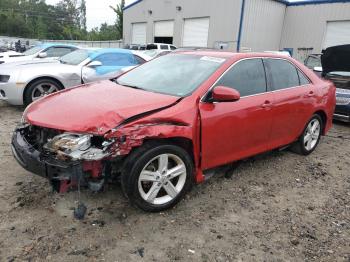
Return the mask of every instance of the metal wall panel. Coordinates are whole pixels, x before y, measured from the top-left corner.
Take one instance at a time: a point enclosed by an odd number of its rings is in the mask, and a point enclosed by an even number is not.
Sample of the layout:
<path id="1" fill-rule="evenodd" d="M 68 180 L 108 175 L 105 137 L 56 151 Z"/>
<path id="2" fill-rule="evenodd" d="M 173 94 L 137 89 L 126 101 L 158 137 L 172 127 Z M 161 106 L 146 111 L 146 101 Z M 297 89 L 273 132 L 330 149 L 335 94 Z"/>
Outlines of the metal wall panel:
<path id="1" fill-rule="evenodd" d="M 310 53 L 320 53 L 324 45 L 326 30 L 328 21 L 335 21 L 350 20 L 350 3 L 333 3 L 331 4 L 303 5 L 297 6 L 289 6 L 287 7 L 280 48 L 293 48 L 294 57 L 301 61 Z"/>
<path id="2" fill-rule="evenodd" d="M 286 5 L 272 0 L 246 0 L 245 12 L 244 16 L 242 37 L 241 44 L 241 50 L 262 51 L 278 51 L 279 49 L 283 26 L 284 16 L 285 18 Z"/>
<path id="3" fill-rule="evenodd" d="M 131 24 L 139 22 L 147 22 L 147 42 L 153 42 L 154 36 L 154 22 L 165 20 L 174 20 L 174 44 L 181 47 L 183 40 L 184 20 L 190 18 L 195 18 L 210 17 L 210 25 L 208 39 L 208 47 L 215 47 L 220 43 L 227 44 L 228 48 L 234 50 L 236 49 L 237 38 L 238 32 L 241 6 L 242 0 L 143 0 L 143 1 L 129 8 L 124 11 L 124 26 L 123 39 L 126 44 L 130 44 L 132 31 Z"/>

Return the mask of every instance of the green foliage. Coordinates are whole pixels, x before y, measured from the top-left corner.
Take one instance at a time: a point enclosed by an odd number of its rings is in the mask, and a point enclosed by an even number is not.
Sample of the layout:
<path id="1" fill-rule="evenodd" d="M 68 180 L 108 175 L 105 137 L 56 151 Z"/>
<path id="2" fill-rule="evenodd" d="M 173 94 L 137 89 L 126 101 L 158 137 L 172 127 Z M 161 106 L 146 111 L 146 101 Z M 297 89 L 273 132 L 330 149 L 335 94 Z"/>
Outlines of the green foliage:
<path id="1" fill-rule="evenodd" d="M 86 0 L 62 0 L 56 5 L 47 5 L 44 0 L 0 0 L 0 35 L 44 39 L 52 39 L 59 40 L 63 39 L 70 40 L 116 40 L 122 37 L 122 12 L 122 8 L 119 4 L 116 10 L 117 18 L 116 25 L 108 25 L 104 23 L 99 28 L 95 28 L 88 32 L 86 28 Z M 124 0 L 122 0 L 122 4 L 124 5 Z"/>
<path id="2" fill-rule="evenodd" d="M 121 0 L 121 3 L 116 6 L 118 7 L 115 8 L 111 6 L 110 6 L 116 14 L 117 16 L 116 25 L 115 23 L 117 35 L 119 39 L 122 39 L 123 37 L 123 9 L 125 6 L 125 0 Z"/>

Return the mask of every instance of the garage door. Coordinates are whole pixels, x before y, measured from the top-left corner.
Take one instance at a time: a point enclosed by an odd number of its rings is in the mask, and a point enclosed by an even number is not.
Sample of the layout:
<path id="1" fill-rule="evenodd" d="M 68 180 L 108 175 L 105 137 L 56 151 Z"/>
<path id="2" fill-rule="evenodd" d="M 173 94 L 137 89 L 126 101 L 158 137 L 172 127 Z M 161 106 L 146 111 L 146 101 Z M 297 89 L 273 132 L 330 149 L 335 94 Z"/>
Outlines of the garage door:
<path id="1" fill-rule="evenodd" d="M 192 19 L 185 19 L 184 25 L 183 40 L 183 46 L 190 46 L 207 47 L 208 43 L 209 25 L 209 18 L 196 18 Z"/>
<path id="2" fill-rule="evenodd" d="M 146 23 L 133 23 L 132 26 L 132 44 L 146 44 Z"/>
<path id="3" fill-rule="evenodd" d="M 174 21 L 157 21 L 156 23 L 155 21 L 154 36 L 157 37 L 173 37 L 174 29 Z"/>
<path id="4" fill-rule="evenodd" d="M 328 22 L 327 25 L 326 33 L 325 37 L 324 46 L 322 47 L 326 48 L 332 46 L 341 45 L 350 43 L 350 21 L 335 21 L 331 22 Z"/>
<path id="5" fill-rule="evenodd" d="M 171 44 L 173 43 L 174 25 L 174 21 L 172 20 L 168 20 L 170 21 L 158 21 L 154 23 L 154 42 L 157 43 L 162 43 Z"/>

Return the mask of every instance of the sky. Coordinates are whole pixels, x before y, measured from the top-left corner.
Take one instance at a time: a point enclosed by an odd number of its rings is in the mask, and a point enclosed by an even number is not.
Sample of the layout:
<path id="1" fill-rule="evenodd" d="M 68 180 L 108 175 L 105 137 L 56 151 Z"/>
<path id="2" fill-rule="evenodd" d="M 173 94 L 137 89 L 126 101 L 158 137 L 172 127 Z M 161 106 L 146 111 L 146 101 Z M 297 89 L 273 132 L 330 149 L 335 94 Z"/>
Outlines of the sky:
<path id="1" fill-rule="evenodd" d="M 109 7 L 110 5 L 115 6 L 120 3 L 120 0 L 86 0 L 87 10 L 87 29 L 89 30 L 95 27 L 99 27 L 101 24 L 105 22 L 110 25 L 114 24 L 115 20 L 116 20 L 116 16 L 112 9 Z M 59 0 L 46 0 L 46 3 L 49 4 L 53 5 L 59 2 Z M 127 5 L 135 1 L 136 0 L 126 0 L 126 5 Z"/>

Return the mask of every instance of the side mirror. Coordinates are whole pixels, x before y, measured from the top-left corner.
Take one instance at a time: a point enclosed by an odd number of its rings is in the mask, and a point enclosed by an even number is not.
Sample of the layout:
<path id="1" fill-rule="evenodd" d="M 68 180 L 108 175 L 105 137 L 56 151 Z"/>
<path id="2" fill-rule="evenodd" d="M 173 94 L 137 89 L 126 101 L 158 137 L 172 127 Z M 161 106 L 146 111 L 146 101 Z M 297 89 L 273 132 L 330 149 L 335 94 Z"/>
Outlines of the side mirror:
<path id="1" fill-rule="evenodd" d="M 41 58 L 46 58 L 47 57 L 47 53 L 46 52 L 42 52 L 38 54 L 38 57 Z"/>
<path id="2" fill-rule="evenodd" d="M 236 89 L 228 87 L 222 86 L 218 86 L 214 88 L 212 92 L 212 97 L 214 102 L 232 102 L 236 101 L 240 99 L 240 94 Z"/>
<path id="3" fill-rule="evenodd" d="M 86 66 L 93 68 L 97 67 L 102 66 L 102 63 L 99 61 L 93 61 Z"/>
<path id="4" fill-rule="evenodd" d="M 323 72 L 322 67 L 315 67 L 314 66 L 313 71 L 318 72 L 322 72 L 322 70 Z"/>

